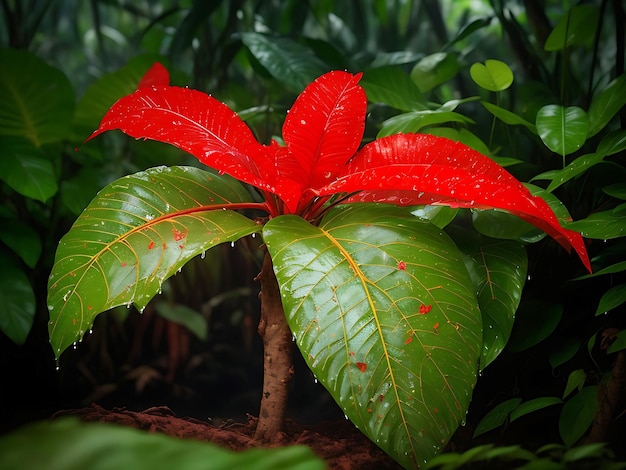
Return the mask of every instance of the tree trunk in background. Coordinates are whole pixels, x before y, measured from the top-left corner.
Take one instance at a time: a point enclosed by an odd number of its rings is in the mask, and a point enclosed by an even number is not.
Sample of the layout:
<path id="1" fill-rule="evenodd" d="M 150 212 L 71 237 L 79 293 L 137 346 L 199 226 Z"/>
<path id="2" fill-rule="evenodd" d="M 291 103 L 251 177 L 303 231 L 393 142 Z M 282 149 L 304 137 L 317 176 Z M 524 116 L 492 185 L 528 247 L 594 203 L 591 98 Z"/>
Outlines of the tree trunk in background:
<path id="1" fill-rule="evenodd" d="M 254 438 L 256 441 L 276 443 L 280 442 L 284 436 L 285 416 L 287 405 L 289 383 L 293 375 L 293 348 L 292 335 L 286 321 L 277 282 L 269 253 L 265 253 L 262 270 L 258 278 L 261 285 L 261 316 L 258 331 L 263 340 L 264 354 L 264 382 L 258 423 Z"/>

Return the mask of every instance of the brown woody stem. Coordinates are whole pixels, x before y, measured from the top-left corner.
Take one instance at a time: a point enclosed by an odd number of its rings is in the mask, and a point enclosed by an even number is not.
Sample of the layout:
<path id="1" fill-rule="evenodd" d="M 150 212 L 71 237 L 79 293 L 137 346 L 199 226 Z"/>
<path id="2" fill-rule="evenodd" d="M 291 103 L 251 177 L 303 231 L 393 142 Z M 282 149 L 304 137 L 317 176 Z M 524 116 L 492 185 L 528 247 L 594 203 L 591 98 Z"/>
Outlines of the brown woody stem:
<path id="1" fill-rule="evenodd" d="M 254 439 L 261 442 L 279 443 L 284 438 L 285 422 L 289 383 L 294 373 L 293 364 L 293 344 L 290 330 L 285 317 L 278 285 L 269 254 L 266 252 L 261 272 L 258 277 L 261 285 L 261 316 L 258 331 L 263 340 L 264 354 L 264 383 L 258 422 Z"/>

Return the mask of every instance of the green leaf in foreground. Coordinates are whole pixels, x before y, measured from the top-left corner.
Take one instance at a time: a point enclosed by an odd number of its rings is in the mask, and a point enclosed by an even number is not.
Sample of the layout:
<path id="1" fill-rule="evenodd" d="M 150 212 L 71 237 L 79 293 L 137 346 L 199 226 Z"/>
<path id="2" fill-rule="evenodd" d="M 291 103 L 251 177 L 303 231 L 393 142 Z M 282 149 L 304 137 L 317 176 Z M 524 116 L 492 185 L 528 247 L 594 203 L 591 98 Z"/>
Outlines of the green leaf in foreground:
<path id="1" fill-rule="evenodd" d="M 51 343 L 57 357 L 70 345 L 81 338 L 90 329 L 96 315 L 115 306 L 133 304 L 141 311 L 153 296 L 159 291 L 164 280 L 176 273 L 191 258 L 220 243 L 236 240 L 259 230 L 255 222 L 233 211 L 220 209 L 228 203 L 248 202 L 250 197 L 240 184 L 233 179 L 191 167 L 159 167 L 122 178 L 105 187 L 84 211 L 67 234 L 60 241 L 48 286 L 49 330 Z"/>
<path id="2" fill-rule="evenodd" d="M 280 468 L 298 470 L 323 470 L 327 466 L 306 446 L 295 446 L 271 449 L 256 448 L 236 453 L 205 442 L 179 439 L 156 433 L 149 433 L 125 427 L 104 423 L 86 423 L 66 416 L 53 421 L 30 424 L 0 438 L 0 468 L 7 469 L 38 470 L 44 468 L 48 470 L 98 470 L 121 469 L 146 470 L 161 469 L 196 470 L 209 468 L 213 470 L 272 470 Z M 33 442 L 37 442 L 37 451 L 33 453 Z"/>
<path id="3" fill-rule="evenodd" d="M 563 156 L 568 155 L 578 150 L 585 142 L 587 138 L 589 126 L 589 120 L 586 112 L 582 109 L 575 106 L 565 107 L 557 105 L 548 105 L 541 108 L 538 112 L 536 118 L 536 127 L 541 139 L 550 150 Z"/>
<path id="4" fill-rule="evenodd" d="M 358 204 L 335 208 L 318 228 L 295 216 L 283 216 L 272 219 L 264 227 L 263 236 L 272 257 L 288 322 L 297 344 L 310 368 L 355 425 L 386 452 L 408 468 L 422 464 L 441 450 L 465 416 L 477 375 L 477 363 L 482 342 L 481 319 L 472 285 L 467 277 L 458 275 L 466 269 L 458 249 L 440 229 L 418 218 L 406 216 L 402 208 L 390 213 L 390 208 L 373 204 Z"/>

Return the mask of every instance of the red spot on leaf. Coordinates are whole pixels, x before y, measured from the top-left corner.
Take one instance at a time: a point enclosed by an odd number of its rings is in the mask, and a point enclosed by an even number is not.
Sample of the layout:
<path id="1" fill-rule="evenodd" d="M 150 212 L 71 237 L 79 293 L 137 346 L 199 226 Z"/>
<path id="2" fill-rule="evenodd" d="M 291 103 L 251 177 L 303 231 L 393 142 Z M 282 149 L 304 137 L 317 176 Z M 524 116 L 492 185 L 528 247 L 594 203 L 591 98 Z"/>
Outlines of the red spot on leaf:
<path id="1" fill-rule="evenodd" d="M 354 356 L 356 354 L 353 352 L 349 352 L 350 357 L 351 356 Z"/>
<path id="2" fill-rule="evenodd" d="M 405 341 L 404 343 L 405 345 L 411 343 L 413 339 L 412 335 L 411 337 L 410 335 Z"/>
<path id="3" fill-rule="evenodd" d="M 92 310 L 94 308 L 90 305 L 86 308 L 88 308 L 88 310 Z"/>
<path id="4" fill-rule="evenodd" d="M 179 247 L 181 250 L 184 249 L 185 245 L 184 244 L 180 244 L 182 245 L 179 245 Z"/>
<path id="5" fill-rule="evenodd" d="M 126 262 L 122 262 L 121 265 L 122 267 L 126 267 L 127 265 L 127 263 Z"/>
<path id="6" fill-rule="evenodd" d="M 370 408 L 369 407 L 366 411 L 369 413 L 372 413 L 372 409 Z"/>
<path id="7" fill-rule="evenodd" d="M 155 245 L 154 241 L 151 241 L 148 246 L 148 249 L 151 250 L 155 247 Z"/>
<path id="8" fill-rule="evenodd" d="M 175 228 L 172 229 L 173 236 L 175 241 L 179 241 L 185 238 L 185 233 L 184 233 L 179 230 Z"/>
<path id="9" fill-rule="evenodd" d="M 434 413 L 438 413 L 438 411 L 439 411 L 437 407 L 436 407 L 433 409 Z"/>
<path id="10" fill-rule="evenodd" d="M 76 318 L 73 318 L 72 321 L 73 325 L 76 325 L 77 321 Z"/>
<path id="11" fill-rule="evenodd" d="M 434 324 L 433 329 L 436 334 L 438 334 L 439 322 L 438 322 Z"/>
<path id="12" fill-rule="evenodd" d="M 432 305 L 427 305 L 421 304 L 419 310 L 420 315 L 423 315 L 429 313 L 432 309 Z"/>
<path id="13" fill-rule="evenodd" d="M 361 372 L 365 372 L 367 368 L 367 364 L 362 362 L 356 362 L 356 366 L 358 367 Z"/>
<path id="14" fill-rule="evenodd" d="M 380 402 L 382 402 L 384 398 L 384 394 L 380 394 L 378 398 Z"/>
<path id="15" fill-rule="evenodd" d="M 406 269 L 406 263 L 404 261 L 400 261 L 397 266 L 399 270 L 401 270 L 405 271 Z"/>

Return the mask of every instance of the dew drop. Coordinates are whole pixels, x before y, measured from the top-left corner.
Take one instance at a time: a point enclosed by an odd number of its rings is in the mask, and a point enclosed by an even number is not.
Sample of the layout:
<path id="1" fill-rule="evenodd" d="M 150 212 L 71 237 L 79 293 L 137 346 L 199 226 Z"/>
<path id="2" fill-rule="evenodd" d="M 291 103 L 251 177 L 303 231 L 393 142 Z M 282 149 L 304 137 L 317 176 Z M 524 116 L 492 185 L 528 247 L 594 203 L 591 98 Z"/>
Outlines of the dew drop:
<path id="1" fill-rule="evenodd" d="M 206 253 L 204 250 L 201 254 L 201 259 L 205 259 L 206 255 Z"/>
<path id="2" fill-rule="evenodd" d="M 348 414 L 344 414 L 344 418 L 347 420 L 349 420 L 348 416 L 346 415 Z"/>
<path id="3" fill-rule="evenodd" d="M 527 281 L 531 281 L 531 276 L 529 273 L 527 276 Z"/>
<path id="4" fill-rule="evenodd" d="M 232 249 L 233 247 L 234 249 L 235 243 L 233 240 L 230 245 Z"/>

